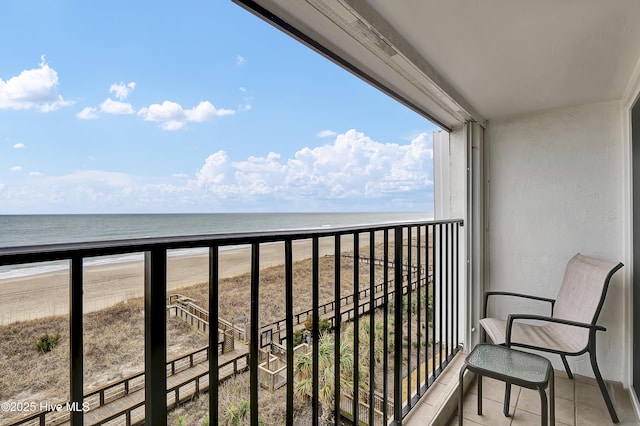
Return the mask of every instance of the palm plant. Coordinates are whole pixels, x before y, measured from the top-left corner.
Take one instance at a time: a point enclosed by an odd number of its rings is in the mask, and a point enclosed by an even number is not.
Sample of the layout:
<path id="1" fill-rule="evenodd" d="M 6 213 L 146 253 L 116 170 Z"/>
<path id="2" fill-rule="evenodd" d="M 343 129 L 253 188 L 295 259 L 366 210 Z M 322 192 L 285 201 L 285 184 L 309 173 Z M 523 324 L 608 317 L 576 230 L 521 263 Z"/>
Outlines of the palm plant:
<path id="1" fill-rule="evenodd" d="M 333 413 L 335 389 L 335 365 L 334 361 L 335 347 L 335 340 L 333 334 L 324 333 L 319 337 L 318 354 L 319 372 L 318 385 L 318 397 L 322 412 L 321 419 L 327 424 L 332 424 L 331 417 Z M 361 388 L 365 389 L 369 387 L 370 350 L 374 350 L 373 359 L 376 364 L 382 362 L 384 354 L 384 325 L 382 321 L 375 321 L 373 343 L 370 338 L 370 318 L 362 317 L 359 323 L 358 335 L 359 339 L 359 363 L 358 376 Z M 351 396 L 355 393 L 353 388 L 354 366 L 353 333 L 353 326 L 349 326 L 344 332 L 343 336 L 340 340 L 340 379 L 341 393 Z M 294 371 L 294 393 L 296 397 L 309 400 L 313 394 L 313 362 L 312 353 L 300 354 L 295 360 Z M 393 331 L 391 326 L 389 331 L 392 339 Z"/>
<path id="2" fill-rule="evenodd" d="M 334 356 L 335 342 L 332 334 L 326 333 L 320 336 L 318 346 L 318 363 L 319 367 L 318 388 L 318 398 L 322 411 L 321 418 L 325 424 L 332 424 L 331 418 L 334 404 L 335 386 L 335 369 Z M 295 361 L 294 372 L 295 383 L 294 388 L 294 396 L 309 400 L 313 394 L 313 361 L 311 353 L 299 355 Z M 340 342 L 340 381 L 341 391 L 350 394 L 353 387 L 351 380 L 353 373 L 353 349 L 347 342 Z"/>

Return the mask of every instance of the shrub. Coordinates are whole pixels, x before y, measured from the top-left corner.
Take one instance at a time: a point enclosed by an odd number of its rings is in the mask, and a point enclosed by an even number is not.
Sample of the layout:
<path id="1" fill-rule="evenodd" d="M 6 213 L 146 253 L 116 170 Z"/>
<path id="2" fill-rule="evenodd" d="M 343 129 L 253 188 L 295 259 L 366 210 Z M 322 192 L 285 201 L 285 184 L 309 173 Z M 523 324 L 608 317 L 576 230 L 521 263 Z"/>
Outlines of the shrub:
<path id="1" fill-rule="evenodd" d="M 321 319 L 319 323 L 319 335 L 323 334 L 331 329 L 331 321 L 327 319 Z M 306 329 L 307 330 L 311 333 L 313 329 L 313 318 L 310 314 L 310 316 L 308 316 L 304 324 Z"/>
<path id="2" fill-rule="evenodd" d="M 41 336 L 39 340 L 35 343 L 36 350 L 40 351 L 43 353 L 50 352 L 59 342 L 61 336 L 60 334 L 52 335 L 46 334 Z"/>
<path id="3" fill-rule="evenodd" d="M 294 332 L 294 346 L 297 346 L 305 342 L 305 339 L 304 330 L 300 329 Z"/>
<path id="4" fill-rule="evenodd" d="M 224 419 L 226 424 L 229 425 L 236 426 L 242 423 L 247 417 L 249 413 L 250 407 L 249 401 L 244 401 L 238 406 L 232 404 L 228 406 L 224 413 Z"/>

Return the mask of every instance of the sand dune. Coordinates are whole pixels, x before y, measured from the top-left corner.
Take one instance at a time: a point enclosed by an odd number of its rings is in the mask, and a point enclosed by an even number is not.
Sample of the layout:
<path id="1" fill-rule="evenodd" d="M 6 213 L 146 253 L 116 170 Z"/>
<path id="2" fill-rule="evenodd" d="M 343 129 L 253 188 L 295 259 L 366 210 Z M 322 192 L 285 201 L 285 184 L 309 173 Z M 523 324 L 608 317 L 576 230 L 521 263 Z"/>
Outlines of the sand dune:
<path id="1" fill-rule="evenodd" d="M 69 270 L 63 270 L 24 277 L 5 279 L 0 280 L 0 325 L 19 321 L 69 313 Z M 101 309 L 131 298 L 144 296 L 144 265 L 142 261 L 134 261 L 90 266 L 85 267 L 84 286 L 84 311 L 89 312 Z M 208 281 L 208 254 L 196 255 L 170 256 L 168 262 L 168 292 L 173 289 Z M 219 270 L 220 278 L 232 277 L 251 271 L 250 261 L 251 251 L 249 246 L 239 246 L 219 251 Z M 260 249 L 261 268 L 284 264 L 284 243 L 263 244 Z M 311 258 L 311 241 L 294 241 L 293 250 L 294 261 Z M 333 254 L 334 246 L 333 239 L 321 239 L 319 245 L 320 255 Z M 351 238 L 343 237 L 343 251 L 349 249 Z"/>

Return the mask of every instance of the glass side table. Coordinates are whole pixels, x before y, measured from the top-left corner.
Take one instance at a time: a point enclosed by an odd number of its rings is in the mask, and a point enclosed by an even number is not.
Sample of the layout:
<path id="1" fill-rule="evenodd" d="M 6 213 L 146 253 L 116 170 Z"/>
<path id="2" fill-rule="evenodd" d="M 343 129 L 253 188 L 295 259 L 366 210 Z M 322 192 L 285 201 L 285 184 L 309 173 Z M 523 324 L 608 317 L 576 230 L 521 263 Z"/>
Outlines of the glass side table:
<path id="1" fill-rule="evenodd" d="M 512 384 L 539 391 L 541 403 L 541 425 L 547 426 L 549 418 L 551 426 L 555 426 L 554 371 L 549 360 L 541 356 L 509 348 L 505 346 L 483 343 L 477 345 L 466 358 L 465 363 L 459 374 L 459 394 L 458 409 L 459 425 L 463 425 L 463 376 L 466 368 L 477 375 L 478 391 L 478 415 L 482 415 L 482 377 L 484 376 L 505 382 L 504 416 L 509 416 L 509 406 L 510 392 Z M 545 389 L 549 387 L 549 400 L 548 405 Z"/>

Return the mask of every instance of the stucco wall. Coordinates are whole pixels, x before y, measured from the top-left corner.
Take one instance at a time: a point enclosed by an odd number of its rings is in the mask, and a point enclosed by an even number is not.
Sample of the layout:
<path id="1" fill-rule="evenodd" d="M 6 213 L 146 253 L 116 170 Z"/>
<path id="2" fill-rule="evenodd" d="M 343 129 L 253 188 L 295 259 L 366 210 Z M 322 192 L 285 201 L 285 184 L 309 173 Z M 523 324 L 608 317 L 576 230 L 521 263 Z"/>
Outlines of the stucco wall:
<path id="1" fill-rule="evenodd" d="M 576 252 L 623 262 L 624 254 L 624 147 L 622 129 L 622 105 L 618 102 L 606 102 L 544 112 L 511 119 L 490 122 L 486 134 L 486 159 L 488 230 L 486 236 L 488 244 L 487 257 L 488 279 L 484 287 L 493 290 L 511 290 L 555 298 L 566 263 Z M 608 331 L 598 334 L 598 357 L 601 370 L 606 379 L 625 382 L 628 375 L 625 370 L 627 349 L 625 298 L 627 291 L 624 275 L 619 272 L 614 276 L 599 321 Z M 576 373 L 593 377 L 588 359 L 584 355 L 569 361 Z M 563 368 L 558 356 L 551 356 L 556 368 Z M 501 305 L 499 311 L 505 315 L 507 306 Z M 511 298 L 509 308 L 514 307 Z M 515 308 L 527 307 L 521 304 Z"/>

